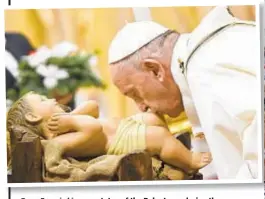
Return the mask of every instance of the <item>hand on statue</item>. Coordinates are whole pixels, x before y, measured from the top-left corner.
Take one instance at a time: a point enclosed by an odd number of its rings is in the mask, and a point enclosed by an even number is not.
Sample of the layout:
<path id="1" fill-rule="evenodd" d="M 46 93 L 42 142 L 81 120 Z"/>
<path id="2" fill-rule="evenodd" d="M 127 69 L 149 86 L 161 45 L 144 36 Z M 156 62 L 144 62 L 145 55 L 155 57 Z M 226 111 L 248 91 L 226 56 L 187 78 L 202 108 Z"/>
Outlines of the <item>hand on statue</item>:
<path id="1" fill-rule="evenodd" d="M 56 136 L 62 134 L 69 132 L 72 130 L 72 126 L 71 124 L 72 118 L 71 114 L 67 113 L 57 113 L 53 115 L 48 122 L 48 128 L 51 133 Z"/>

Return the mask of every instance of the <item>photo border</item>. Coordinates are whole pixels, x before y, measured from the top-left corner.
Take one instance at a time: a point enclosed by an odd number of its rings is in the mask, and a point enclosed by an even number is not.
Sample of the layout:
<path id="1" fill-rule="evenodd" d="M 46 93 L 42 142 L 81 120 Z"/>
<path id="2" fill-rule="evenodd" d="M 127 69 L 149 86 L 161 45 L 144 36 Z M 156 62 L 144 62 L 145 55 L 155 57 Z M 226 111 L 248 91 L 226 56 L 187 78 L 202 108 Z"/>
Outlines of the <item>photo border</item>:
<path id="1" fill-rule="evenodd" d="M 169 4 L 168 5 L 168 1 L 150 2 L 152 1 L 146 1 L 141 2 L 141 7 L 147 6 L 150 7 L 176 7 L 183 6 L 187 7 L 194 6 L 210 6 L 239 5 L 254 5 L 256 13 L 256 31 L 257 33 L 256 42 L 261 52 L 259 56 L 259 64 L 263 67 L 259 69 L 260 76 L 257 75 L 259 81 L 257 81 L 259 87 L 261 91 L 259 96 L 260 98 L 259 102 L 257 102 L 258 106 L 258 110 L 260 110 L 260 114 L 258 114 L 258 124 L 260 128 L 258 130 L 258 144 L 261 149 L 258 155 L 258 164 L 259 168 L 258 171 L 259 175 L 257 179 L 235 180 L 237 179 L 221 180 L 203 180 L 197 181 L 197 180 L 163 181 L 132 181 L 120 182 L 122 181 L 114 182 L 68 182 L 48 183 L 44 182 L 40 183 L 7 183 L 7 168 L 3 172 L 1 168 L 0 171 L 6 179 L 6 183 L 8 187 L 57 187 L 72 186 L 70 187 L 79 186 L 117 186 L 154 185 L 191 185 L 198 184 L 202 185 L 211 184 L 244 184 L 263 183 L 263 158 L 264 122 L 263 124 L 264 118 L 264 106 L 263 99 L 264 95 L 263 90 L 263 72 L 264 59 L 263 52 L 263 32 L 261 28 L 261 2 L 252 0 L 250 4 L 242 3 L 244 4 L 234 3 L 231 0 L 231 3 L 226 2 L 215 4 L 217 3 L 210 4 L 203 1 L 195 3 L 195 5 L 193 1 L 186 1 L 184 0 Z M 121 2 L 115 6 L 114 5 L 113 1 L 97 1 L 99 6 L 90 6 L 86 8 L 106 8 L 139 7 L 137 6 L 128 6 L 128 1 Z M 6 145 L 6 135 L 2 133 L 1 138 L 5 138 L 5 145 L 1 148 L 5 147 L 5 150 L 1 150 L 1 157 L 5 158 L 1 162 L 5 168 L 7 164 Z M 0 86 L 2 96 L 6 96 L 5 84 Z M 14 6 L 10 7 L 7 7 L 7 9 L 23 9 L 20 4 L 18 8 L 14 2 Z M 74 8 L 76 6 L 67 7 L 68 5 L 63 5 L 59 8 L 55 9 Z M 3 71 L 0 75 L 2 75 L 2 81 L 5 81 L 5 74 Z M 2 108 L 4 108 L 0 110 L 6 110 L 5 103 L 1 103 Z M 3 117 L 1 118 L 6 118 L 6 112 L 2 111 L 5 113 L 1 113 Z M 4 37 L 1 37 L 1 43 L 4 43 Z M 40 7 L 42 8 L 53 8 L 49 6 Z M 0 126 L 6 127 L 6 124 Z M 28 7 L 26 4 L 24 8 Z M 75 8 L 80 8 L 79 6 Z"/>

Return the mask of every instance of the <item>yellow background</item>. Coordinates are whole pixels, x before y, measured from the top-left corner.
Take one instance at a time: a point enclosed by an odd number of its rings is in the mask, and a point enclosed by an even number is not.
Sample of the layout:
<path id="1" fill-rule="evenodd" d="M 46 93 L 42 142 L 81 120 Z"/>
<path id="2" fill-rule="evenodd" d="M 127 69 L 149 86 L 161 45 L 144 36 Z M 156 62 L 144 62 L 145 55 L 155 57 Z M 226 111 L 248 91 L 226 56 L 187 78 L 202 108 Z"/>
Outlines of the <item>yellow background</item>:
<path id="1" fill-rule="evenodd" d="M 39 10 L 5 10 L 5 25 L 6 31 L 16 31 L 25 34 L 36 48 L 42 45 L 51 46 L 63 40 L 67 40 L 76 43 L 82 49 L 89 51 L 99 49 L 101 53 L 99 56 L 99 70 L 108 87 L 104 93 L 106 97 L 108 112 L 108 116 L 113 117 L 122 117 L 130 115 L 136 112 L 137 108 L 131 101 L 120 94 L 119 92 L 111 83 L 107 62 L 108 47 L 114 35 L 125 23 L 134 21 L 133 13 L 131 8 L 118 8 L 114 9 L 51 9 L 47 10 L 43 9 Z M 188 32 L 193 30 L 199 23 L 203 16 L 205 16 L 212 7 L 169 7 L 165 8 L 150 8 L 153 20 L 171 28 L 175 29 L 179 32 Z M 255 20 L 255 6 L 235 6 L 230 9 L 236 17 L 249 20 Z M 83 94 L 99 93 L 91 90 L 81 90 Z"/>

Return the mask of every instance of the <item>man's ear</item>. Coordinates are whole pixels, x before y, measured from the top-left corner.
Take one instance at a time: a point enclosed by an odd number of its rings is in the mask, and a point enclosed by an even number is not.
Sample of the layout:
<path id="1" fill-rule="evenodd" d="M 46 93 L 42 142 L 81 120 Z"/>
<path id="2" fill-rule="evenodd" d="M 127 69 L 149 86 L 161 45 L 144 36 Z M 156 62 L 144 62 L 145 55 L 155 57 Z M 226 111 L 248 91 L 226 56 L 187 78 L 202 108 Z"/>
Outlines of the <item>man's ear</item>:
<path id="1" fill-rule="evenodd" d="M 162 64 L 158 61 L 154 59 L 145 59 L 141 62 L 141 66 L 143 70 L 150 72 L 157 78 L 158 78 L 159 81 L 163 81 L 165 77 L 165 70 Z"/>
<path id="2" fill-rule="evenodd" d="M 34 124 L 39 123 L 42 119 L 42 117 L 38 115 L 31 112 L 27 112 L 29 113 L 26 113 L 25 117 L 27 121 L 28 122 L 32 124 Z"/>

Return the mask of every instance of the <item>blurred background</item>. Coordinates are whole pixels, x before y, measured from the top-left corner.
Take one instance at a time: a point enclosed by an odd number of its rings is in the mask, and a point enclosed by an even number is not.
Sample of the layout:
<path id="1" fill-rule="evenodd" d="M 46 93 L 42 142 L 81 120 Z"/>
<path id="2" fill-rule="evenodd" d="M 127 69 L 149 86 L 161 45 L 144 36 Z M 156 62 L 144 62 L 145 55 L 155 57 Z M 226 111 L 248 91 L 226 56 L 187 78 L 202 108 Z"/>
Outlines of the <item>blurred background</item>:
<path id="1" fill-rule="evenodd" d="M 5 10 L 5 28 L 6 32 L 18 32 L 26 36 L 33 46 L 37 48 L 43 45 L 50 47 L 62 41 L 68 41 L 76 44 L 79 48 L 88 52 L 92 52 L 96 50 L 99 52 L 98 59 L 97 68 L 100 75 L 103 80 L 107 85 L 107 89 L 103 90 L 94 88 L 82 88 L 77 93 L 77 100 L 82 100 L 91 98 L 100 99 L 102 109 L 104 109 L 104 116 L 109 117 L 124 117 L 136 113 L 138 109 L 131 100 L 124 97 L 119 92 L 111 83 L 107 62 L 108 47 L 116 32 L 127 22 L 133 22 L 136 18 L 133 8 L 113 8 L 109 9 L 41 9 L 37 10 L 33 9 L 29 10 Z M 212 7 L 165 7 L 163 8 L 149 8 L 149 10 L 152 20 L 162 24 L 168 27 L 176 30 L 181 33 L 192 31 L 200 22 L 203 17 L 207 14 Z M 255 6 L 231 6 L 230 9 L 234 16 L 246 20 L 255 20 Z"/>

